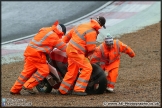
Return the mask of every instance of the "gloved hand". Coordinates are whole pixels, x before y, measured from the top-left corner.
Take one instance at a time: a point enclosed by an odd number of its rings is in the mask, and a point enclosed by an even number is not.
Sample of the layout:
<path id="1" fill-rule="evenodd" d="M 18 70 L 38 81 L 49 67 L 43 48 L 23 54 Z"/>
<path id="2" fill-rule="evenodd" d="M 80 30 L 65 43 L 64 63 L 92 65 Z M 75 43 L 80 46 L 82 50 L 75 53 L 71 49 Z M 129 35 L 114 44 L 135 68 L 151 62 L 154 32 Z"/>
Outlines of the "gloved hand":
<path id="1" fill-rule="evenodd" d="M 132 58 L 136 55 L 131 54 L 133 55 L 130 55 L 131 59 Z"/>

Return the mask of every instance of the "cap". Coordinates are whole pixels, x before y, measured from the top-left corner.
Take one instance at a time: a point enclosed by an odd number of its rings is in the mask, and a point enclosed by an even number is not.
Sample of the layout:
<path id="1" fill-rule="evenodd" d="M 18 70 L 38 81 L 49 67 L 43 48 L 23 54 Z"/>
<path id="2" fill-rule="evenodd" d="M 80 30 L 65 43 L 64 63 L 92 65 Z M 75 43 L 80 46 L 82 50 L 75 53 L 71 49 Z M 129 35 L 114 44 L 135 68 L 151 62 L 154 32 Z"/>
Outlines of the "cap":
<path id="1" fill-rule="evenodd" d="M 106 19 L 102 16 L 98 16 L 96 19 L 99 24 L 105 29 L 106 29 L 105 25 L 106 21 Z"/>
<path id="2" fill-rule="evenodd" d="M 113 38 L 108 32 L 107 36 L 106 34 L 105 43 L 108 45 L 113 45 Z"/>

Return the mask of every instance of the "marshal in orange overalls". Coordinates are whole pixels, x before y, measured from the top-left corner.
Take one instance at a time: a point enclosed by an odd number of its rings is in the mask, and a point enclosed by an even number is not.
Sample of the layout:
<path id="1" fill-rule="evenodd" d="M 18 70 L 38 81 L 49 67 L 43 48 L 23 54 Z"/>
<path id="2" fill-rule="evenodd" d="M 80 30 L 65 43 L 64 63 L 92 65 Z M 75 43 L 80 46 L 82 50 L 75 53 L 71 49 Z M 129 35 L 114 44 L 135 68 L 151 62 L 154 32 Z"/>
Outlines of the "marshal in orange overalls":
<path id="1" fill-rule="evenodd" d="M 113 40 L 113 45 L 111 49 L 108 49 L 106 44 L 105 41 L 97 47 L 95 51 L 90 57 L 91 64 L 92 63 L 99 63 L 99 64 L 104 71 L 106 72 L 107 76 L 107 89 L 109 89 L 113 91 L 114 87 L 115 84 L 117 80 L 119 67 L 120 61 L 120 57 L 121 55 L 119 54 L 123 53 L 127 54 L 131 57 L 134 57 L 135 55 L 134 51 L 128 46 L 120 41 L 121 40 Z"/>
<path id="2" fill-rule="evenodd" d="M 53 48 L 57 48 L 63 51 L 66 51 L 66 43 L 62 42 L 62 40 L 61 39 L 64 34 L 63 32 L 58 29 L 59 22 L 57 21 L 51 26 L 53 27 L 49 27 L 41 28 L 39 31 L 33 38 L 29 43 L 24 53 L 25 63 L 24 68 L 20 75 L 12 87 L 10 91 L 10 93 L 14 94 L 12 93 L 18 94 L 22 88 L 22 86 L 23 86 L 28 89 L 32 89 L 34 87 L 49 74 L 49 68 L 46 59 L 46 54 L 49 54 Z"/>
<path id="3" fill-rule="evenodd" d="M 79 73 L 79 69 L 80 70 L 80 74 L 78 78 L 74 87 L 74 91 L 77 92 L 85 92 L 85 90 L 86 88 L 92 72 L 92 67 L 89 60 L 87 59 L 88 55 L 92 53 L 95 50 L 96 46 L 96 41 L 98 33 L 98 31 L 101 27 L 97 21 L 93 19 L 91 19 L 91 21 L 87 23 L 81 24 L 80 25 L 75 27 L 69 31 L 69 33 L 65 36 L 63 37 L 63 41 L 67 43 L 69 41 L 66 51 L 68 58 L 68 71 L 65 76 L 59 88 L 59 92 L 61 92 L 61 94 L 67 94 L 73 85 L 74 82 L 76 78 Z"/>

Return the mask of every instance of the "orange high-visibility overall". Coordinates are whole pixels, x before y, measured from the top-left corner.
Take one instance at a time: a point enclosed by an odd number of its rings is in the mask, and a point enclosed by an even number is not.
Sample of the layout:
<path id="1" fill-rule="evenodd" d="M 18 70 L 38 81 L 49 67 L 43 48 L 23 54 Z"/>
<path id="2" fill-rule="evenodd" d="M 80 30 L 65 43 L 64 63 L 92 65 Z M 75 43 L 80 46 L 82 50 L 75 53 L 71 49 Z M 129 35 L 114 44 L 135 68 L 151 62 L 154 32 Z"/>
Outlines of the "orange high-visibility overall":
<path id="1" fill-rule="evenodd" d="M 65 36 L 63 37 L 63 41 L 67 43 L 68 42 L 69 42 L 67 47 L 66 50 L 67 55 L 68 59 L 68 70 L 59 88 L 59 91 L 63 94 L 67 94 L 69 90 L 70 90 L 74 83 L 78 74 L 79 74 L 79 76 L 76 82 L 74 87 L 74 91 L 79 92 L 85 92 L 85 90 L 86 88 L 92 72 L 92 67 L 89 60 L 88 60 L 87 56 L 95 50 L 96 45 L 96 41 L 98 33 L 98 31 L 101 27 L 95 20 L 91 19 L 91 22 L 83 24 L 81 24 L 78 26 L 69 31 L 69 33 Z M 80 75 L 79 73 L 80 70 Z"/>
<path id="2" fill-rule="evenodd" d="M 117 80 L 119 67 L 120 61 L 120 57 L 121 55 L 119 54 L 123 53 L 127 54 L 131 57 L 134 57 L 135 55 L 134 51 L 128 46 L 120 41 L 121 40 L 114 40 L 114 42 L 113 46 L 111 50 L 108 50 L 108 48 L 106 46 L 105 42 L 104 42 L 97 47 L 95 51 L 90 57 L 91 64 L 92 63 L 96 63 L 98 62 L 103 70 L 106 72 L 107 76 L 107 87 L 112 88 L 114 88 L 114 86 Z"/>
<path id="3" fill-rule="evenodd" d="M 10 91 L 14 93 L 19 93 L 23 86 L 26 88 L 31 89 L 34 87 L 49 74 L 49 68 L 46 59 L 46 54 L 49 54 L 50 52 L 53 48 L 57 48 L 65 52 L 66 50 L 66 43 L 62 42 L 61 38 L 63 34 L 63 32 L 57 29 L 58 21 L 57 21 L 51 26 L 53 27 L 48 27 L 40 29 L 39 31 L 29 43 L 24 53 L 24 57 L 25 61 L 24 68 L 20 75 L 12 87 Z"/>

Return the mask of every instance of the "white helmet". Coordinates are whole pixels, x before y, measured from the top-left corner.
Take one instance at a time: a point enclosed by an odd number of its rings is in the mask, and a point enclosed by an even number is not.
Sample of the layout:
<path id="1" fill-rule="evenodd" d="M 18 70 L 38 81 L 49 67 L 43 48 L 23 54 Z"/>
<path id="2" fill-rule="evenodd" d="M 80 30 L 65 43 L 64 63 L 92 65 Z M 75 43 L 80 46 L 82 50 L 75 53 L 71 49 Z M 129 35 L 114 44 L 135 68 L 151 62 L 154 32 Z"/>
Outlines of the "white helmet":
<path id="1" fill-rule="evenodd" d="M 65 36 L 66 33 L 66 28 L 64 24 L 59 24 L 58 23 L 57 28 L 64 33 Z"/>

